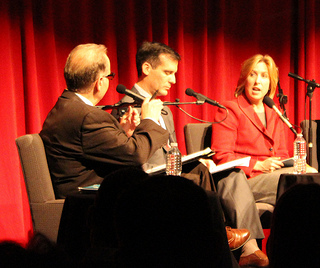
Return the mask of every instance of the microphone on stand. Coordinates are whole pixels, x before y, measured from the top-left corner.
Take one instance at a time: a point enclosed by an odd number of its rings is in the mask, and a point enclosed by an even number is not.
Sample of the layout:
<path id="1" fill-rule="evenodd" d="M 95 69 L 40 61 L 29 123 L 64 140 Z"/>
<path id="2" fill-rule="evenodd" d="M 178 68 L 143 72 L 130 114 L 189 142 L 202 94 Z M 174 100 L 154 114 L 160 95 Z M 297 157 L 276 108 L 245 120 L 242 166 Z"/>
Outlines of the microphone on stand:
<path id="1" fill-rule="evenodd" d="M 290 72 L 289 71 L 288 76 L 298 80 L 306 82 L 308 85 L 314 88 L 320 88 L 320 84 L 316 83 L 315 80 L 310 81 L 312 80 L 310 80 L 304 79 L 300 76 L 296 74 L 294 74 Z"/>
<path id="2" fill-rule="evenodd" d="M 119 93 L 127 95 L 134 99 L 137 103 L 141 104 L 144 100 L 146 98 L 141 95 L 136 93 L 135 93 L 128 89 L 126 89 L 126 87 L 124 85 L 120 84 L 116 87 L 116 91 Z"/>
<path id="3" fill-rule="evenodd" d="M 297 134 L 297 132 L 296 131 L 288 120 L 286 119 L 275 105 L 274 101 L 268 96 L 265 96 L 263 100 L 263 101 L 268 107 L 272 109 L 278 114 L 281 119 L 290 129 L 296 136 Z"/>
<path id="4" fill-rule="evenodd" d="M 195 97 L 196 98 L 198 99 L 196 100 L 200 100 L 208 103 L 212 105 L 216 106 L 220 108 L 226 109 L 225 107 L 216 101 L 213 100 L 207 97 L 206 96 L 199 93 L 197 93 L 193 90 L 191 88 L 187 88 L 185 92 L 186 94 L 186 95 Z"/>
<path id="5" fill-rule="evenodd" d="M 127 95 L 134 99 L 135 102 L 131 103 L 123 103 L 112 105 L 106 108 L 114 108 L 124 106 L 134 105 L 140 107 L 143 102 L 145 98 L 145 97 L 126 88 L 124 85 L 120 84 L 116 87 L 116 91 L 119 93 Z M 195 102 L 186 102 L 182 103 L 176 100 L 176 102 L 171 102 L 165 101 L 163 102 L 163 106 L 173 105 L 188 104 L 202 104 L 206 101 L 204 100 L 203 100 Z M 150 100 L 154 99 L 155 95 L 156 97 L 156 92 L 151 98 Z M 215 102 L 215 101 L 208 99 L 209 100 L 213 102 Z"/>

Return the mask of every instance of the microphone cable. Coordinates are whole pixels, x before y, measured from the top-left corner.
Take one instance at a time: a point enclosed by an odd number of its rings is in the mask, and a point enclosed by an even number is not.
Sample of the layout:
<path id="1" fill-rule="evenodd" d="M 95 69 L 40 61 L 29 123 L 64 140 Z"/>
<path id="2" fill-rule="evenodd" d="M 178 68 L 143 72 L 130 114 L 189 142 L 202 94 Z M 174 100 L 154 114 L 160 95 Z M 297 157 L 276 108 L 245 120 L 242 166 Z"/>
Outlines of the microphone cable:
<path id="1" fill-rule="evenodd" d="M 178 105 L 173 105 L 175 106 L 181 111 L 191 118 L 200 122 L 205 123 L 217 124 L 222 122 L 226 120 L 228 116 L 229 112 L 227 108 L 223 107 L 224 110 L 225 108 L 226 113 L 225 117 L 221 120 L 217 122 L 205 121 L 207 120 L 200 119 L 193 116 L 189 113 L 183 109 Z M 176 98 L 176 102 L 178 102 L 181 100 L 177 99 Z"/>

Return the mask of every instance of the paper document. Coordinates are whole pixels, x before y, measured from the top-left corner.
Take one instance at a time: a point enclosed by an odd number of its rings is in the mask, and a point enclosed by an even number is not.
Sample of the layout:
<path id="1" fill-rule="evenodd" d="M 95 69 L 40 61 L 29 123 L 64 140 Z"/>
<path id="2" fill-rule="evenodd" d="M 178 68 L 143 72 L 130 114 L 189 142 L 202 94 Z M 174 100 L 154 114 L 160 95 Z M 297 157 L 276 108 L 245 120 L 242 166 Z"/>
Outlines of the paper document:
<path id="1" fill-rule="evenodd" d="M 247 157 L 238 159 L 221 164 L 214 167 L 210 168 L 210 173 L 215 173 L 232 168 L 237 167 L 244 166 L 248 168 L 251 157 L 249 156 Z"/>
<path id="2" fill-rule="evenodd" d="M 201 151 L 196 152 L 188 155 L 182 156 L 182 164 L 185 164 L 196 160 L 202 157 L 206 156 L 210 156 L 214 154 L 214 153 L 208 146 L 207 148 Z M 143 166 L 144 171 L 149 174 L 156 175 L 154 174 L 159 174 L 163 172 L 165 172 L 166 166 L 166 164 L 161 164 L 163 165 L 153 166 L 147 165 Z"/>
<path id="3" fill-rule="evenodd" d="M 94 192 L 98 190 L 100 186 L 100 184 L 95 184 L 93 185 L 81 187 L 78 187 L 78 190 L 82 192 Z"/>

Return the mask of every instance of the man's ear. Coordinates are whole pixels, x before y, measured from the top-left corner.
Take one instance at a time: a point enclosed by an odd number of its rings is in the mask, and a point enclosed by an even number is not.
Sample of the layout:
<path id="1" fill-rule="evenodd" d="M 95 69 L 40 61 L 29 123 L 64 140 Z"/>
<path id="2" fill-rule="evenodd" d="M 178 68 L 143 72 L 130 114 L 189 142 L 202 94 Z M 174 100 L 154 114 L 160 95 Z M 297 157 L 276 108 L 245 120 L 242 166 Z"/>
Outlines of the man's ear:
<path id="1" fill-rule="evenodd" d="M 102 88 L 102 83 L 104 78 L 100 77 L 99 79 L 95 81 L 94 90 L 95 92 L 100 91 L 101 86 Z"/>
<path id="2" fill-rule="evenodd" d="M 150 63 L 146 62 L 145 61 L 142 65 L 142 73 L 147 76 L 148 74 L 149 76 L 149 74 L 152 69 L 152 67 Z"/>

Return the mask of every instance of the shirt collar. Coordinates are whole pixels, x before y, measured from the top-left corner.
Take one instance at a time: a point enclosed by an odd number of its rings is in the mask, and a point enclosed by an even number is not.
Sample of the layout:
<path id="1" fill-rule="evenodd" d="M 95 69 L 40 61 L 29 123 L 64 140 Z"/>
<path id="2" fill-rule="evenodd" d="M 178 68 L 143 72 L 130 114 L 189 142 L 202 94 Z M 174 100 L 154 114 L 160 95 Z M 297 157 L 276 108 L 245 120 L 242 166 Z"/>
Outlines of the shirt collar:
<path id="1" fill-rule="evenodd" d="M 94 106 L 92 102 L 80 94 L 79 93 L 75 93 L 83 102 L 91 106 Z"/>
<path id="2" fill-rule="evenodd" d="M 143 89 L 136 83 L 134 86 L 136 88 L 140 95 L 142 95 L 144 97 L 151 97 L 151 94 L 150 94 Z"/>

